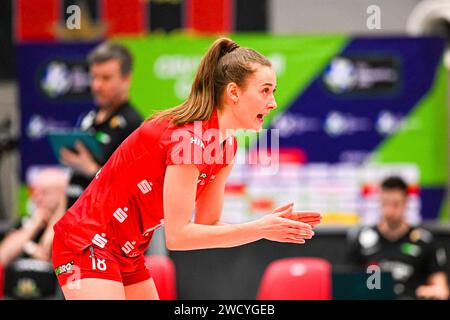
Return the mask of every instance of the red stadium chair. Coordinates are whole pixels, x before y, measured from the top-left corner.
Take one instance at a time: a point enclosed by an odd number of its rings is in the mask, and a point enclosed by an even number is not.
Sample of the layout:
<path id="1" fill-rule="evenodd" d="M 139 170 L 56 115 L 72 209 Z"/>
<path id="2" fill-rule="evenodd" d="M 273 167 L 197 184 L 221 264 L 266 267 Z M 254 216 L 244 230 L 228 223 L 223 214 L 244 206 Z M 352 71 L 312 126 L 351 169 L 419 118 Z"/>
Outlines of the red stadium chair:
<path id="1" fill-rule="evenodd" d="M 160 300 L 176 300 L 176 276 L 174 264 L 170 258 L 166 256 L 159 256 L 147 255 L 145 259 L 156 286 L 159 296 Z"/>
<path id="2" fill-rule="evenodd" d="M 332 296 L 331 275 L 331 266 L 329 262 L 323 259 L 317 258 L 287 258 L 274 261 L 267 267 L 263 275 L 257 297 L 258 300 L 331 300 Z"/>

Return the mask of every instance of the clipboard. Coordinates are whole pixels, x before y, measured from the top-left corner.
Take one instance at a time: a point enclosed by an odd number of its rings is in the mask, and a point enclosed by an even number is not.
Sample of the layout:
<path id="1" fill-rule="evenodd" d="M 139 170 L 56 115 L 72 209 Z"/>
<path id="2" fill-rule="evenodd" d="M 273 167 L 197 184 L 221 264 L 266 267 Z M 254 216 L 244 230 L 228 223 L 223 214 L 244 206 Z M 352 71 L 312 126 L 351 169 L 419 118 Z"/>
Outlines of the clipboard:
<path id="1" fill-rule="evenodd" d="M 95 158 L 100 158 L 102 155 L 102 150 L 99 144 L 94 135 L 84 131 L 78 130 L 72 130 L 68 131 L 56 131 L 48 133 L 48 139 L 56 159 L 60 159 L 60 152 L 61 148 L 66 148 L 70 150 L 75 151 L 75 145 L 76 141 L 82 142 Z"/>

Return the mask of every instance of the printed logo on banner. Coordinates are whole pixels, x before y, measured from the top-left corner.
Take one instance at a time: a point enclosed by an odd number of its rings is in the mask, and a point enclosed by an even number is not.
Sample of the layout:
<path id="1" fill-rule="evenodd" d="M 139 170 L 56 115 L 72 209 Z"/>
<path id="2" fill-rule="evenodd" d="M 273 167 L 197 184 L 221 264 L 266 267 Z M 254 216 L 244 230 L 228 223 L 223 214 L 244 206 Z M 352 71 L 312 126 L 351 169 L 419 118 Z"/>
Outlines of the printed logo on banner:
<path id="1" fill-rule="evenodd" d="M 300 114 L 290 112 L 286 112 L 282 114 L 275 117 L 273 121 L 273 127 L 280 129 L 280 137 L 284 138 L 289 137 L 293 135 L 301 135 L 306 133 L 315 132 L 321 131 L 321 120 L 317 118 L 310 117 Z"/>
<path id="2" fill-rule="evenodd" d="M 45 138 L 49 132 L 65 129 L 71 125 L 68 121 L 58 120 L 48 117 L 40 116 L 42 115 L 33 114 L 30 118 L 28 122 L 25 127 L 26 135 L 30 140 L 33 140 Z"/>
<path id="3" fill-rule="evenodd" d="M 379 56 L 361 55 L 357 57 L 345 56 L 336 56 L 327 67 L 322 78 L 323 83 L 328 90 L 336 94 L 346 94 L 365 93 L 374 94 L 391 93 L 399 87 L 400 77 L 400 69 L 397 60 L 392 56 Z"/>
<path id="4" fill-rule="evenodd" d="M 62 99 L 80 97 L 90 97 L 90 78 L 87 65 L 84 61 L 74 62 L 54 60 L 43 65 L 42 70 L 38 77 L 41 91 L 48 97 L 52 99 Z"/>
<path id="5" fill-rule="evenodd" d="M 369 118 L 360 117 L 350 114 L 346 114 L 333 110 L 331 110 L 326 117 L 324 126 L 324 130 L 328 135 L 332 137 L 336 137 L 344 135 L 349 135 L 354 134 L 360 132 L 369 132 L 373 129 L 371 121 Z"/>
<path id="6" fill-rule="evenodd" d="M 377 119 L 376 122 L 376 128 L 377 132 L 381 135 L 389 135 L 395 132 L 404 125 L 404 115 L 397 114 L 391 111 L 387 110 L 382 110 L 379 114 Z"/>

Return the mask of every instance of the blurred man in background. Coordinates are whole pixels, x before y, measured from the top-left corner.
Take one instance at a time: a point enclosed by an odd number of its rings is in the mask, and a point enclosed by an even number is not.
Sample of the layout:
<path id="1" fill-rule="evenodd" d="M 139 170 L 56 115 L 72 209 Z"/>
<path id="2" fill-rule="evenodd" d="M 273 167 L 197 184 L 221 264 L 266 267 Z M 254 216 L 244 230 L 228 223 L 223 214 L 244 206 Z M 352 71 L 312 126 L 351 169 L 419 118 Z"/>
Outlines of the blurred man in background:
<path id="1" fill-rule="evenodd" d="M 129 51 L 121 45 L 105 42 L 94 49 L 88 56 L 91 78 L 91 89 L 97 108 L 83 116 L 80 121 L 81 130 L 91 133 L 99 143 L 102 153 L 101 157 L 94 157 L 88 149 L 79 141 L 76 145 L 74 151 L 63 149 L 60 154 L 61 163 L 71 168 L 73 172 L 67 191 L 67 203 L 68 207 L 72 206 L 90 182 L 100 168 L 108 159 L 125 138 L 139 126 L 143 120 L 139 114 L 133 109 L 128 100 L 131 80 L 132 57 Z"/>
<path id="2" fill-rule="evenodd" d="M 357 231 L 353 230 L 349 233 L 350 249 L 349 257 L 351 261 L 361 266 L 378 265 L 382 271 L 391 273 L 395 284 L 394 291 L 399 299 L 449 299 L 449 289 L 446 271 L 447 263 L 445 248 L 439 246 L 429 231 L 409 225 L 404 218 L 408 200 L 408 186 L 400 177 L 388 177 L 381 183 L 381 219 L 377 226 L 369 227 L 363 227 Z"/>

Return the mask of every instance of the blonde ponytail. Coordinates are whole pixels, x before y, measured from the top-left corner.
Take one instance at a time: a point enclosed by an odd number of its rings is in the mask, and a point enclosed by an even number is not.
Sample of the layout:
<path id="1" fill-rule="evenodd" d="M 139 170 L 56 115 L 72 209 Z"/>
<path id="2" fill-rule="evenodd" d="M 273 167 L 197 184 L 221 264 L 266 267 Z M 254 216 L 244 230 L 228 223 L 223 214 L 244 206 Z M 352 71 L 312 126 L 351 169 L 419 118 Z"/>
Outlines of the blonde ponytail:
<path id="1" fill-rule="evenodd" d="M 255 71 L 252 68 L 252 63 L 257 63 L 262 65 L 271 66 L 270 61 L 259 53 L 252 49 L 239 47 L 235 42 L 227 38 L 218 38 L 210 47 L 202 59 L 196 72 L 189 96 L 183 103 L 173 108 L 167 110 L 161 111 L 149 119 L 158 119 L 169 118 L 174 125 L 182 125 L 189 122 L 209 120 L 215 107 L 220 108 L 220 97 L 225 87 L 228 83 L 233 82 L 240 86 L 244 85 L 245 79 Z"/>

